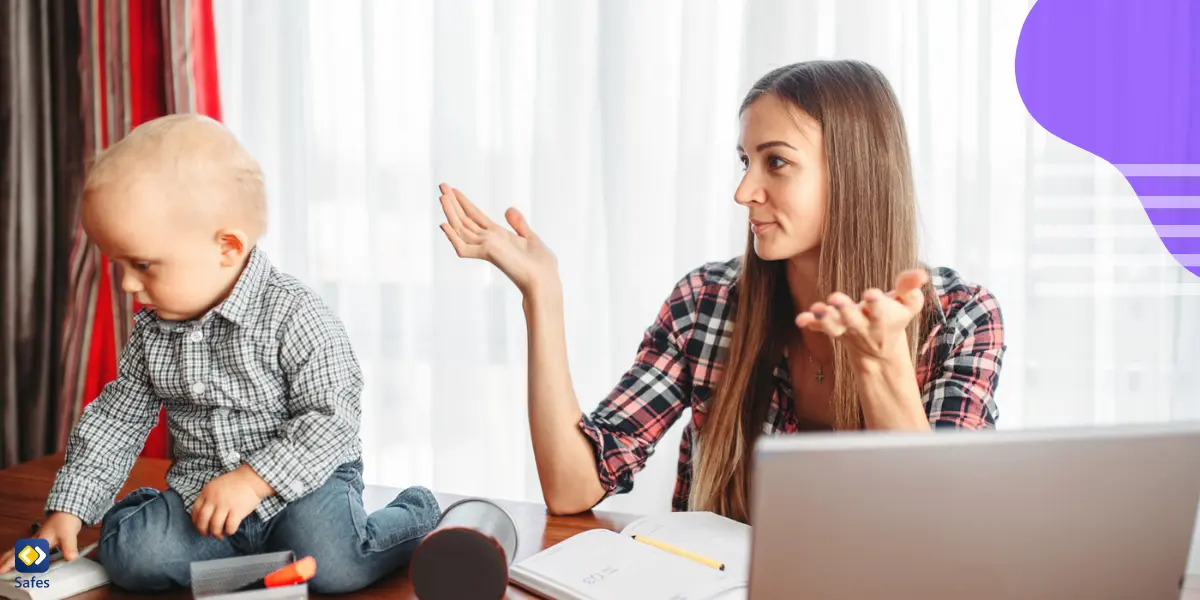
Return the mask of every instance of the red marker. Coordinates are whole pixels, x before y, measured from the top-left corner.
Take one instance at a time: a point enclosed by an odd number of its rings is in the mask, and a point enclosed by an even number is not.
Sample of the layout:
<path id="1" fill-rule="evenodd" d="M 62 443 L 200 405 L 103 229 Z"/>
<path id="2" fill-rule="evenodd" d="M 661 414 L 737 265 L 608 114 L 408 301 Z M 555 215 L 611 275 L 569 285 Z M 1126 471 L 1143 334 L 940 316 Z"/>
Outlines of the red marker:
<path id="1" fill-rule="evenodd" d="M 314 576 L 316 571 L 316 563 L 313 557 L 309 556 L 272 572 L 261 579 L 235 590 L 236 592 L 251 590 L 288 586 L 306 582 Z"/>

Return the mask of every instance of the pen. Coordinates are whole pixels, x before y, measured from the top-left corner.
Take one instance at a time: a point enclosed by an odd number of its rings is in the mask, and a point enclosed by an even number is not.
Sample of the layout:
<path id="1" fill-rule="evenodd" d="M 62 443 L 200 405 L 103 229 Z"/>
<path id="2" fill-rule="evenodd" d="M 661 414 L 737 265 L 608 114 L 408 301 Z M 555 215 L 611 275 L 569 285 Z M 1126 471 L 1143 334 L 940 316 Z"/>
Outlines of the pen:
<path id="1" fill-rule="evenodd" d="M 233 591 L 237 592 L 294 585 L 308 581 L 315 575 L 316 567 L 315 558 L 308 556 L 274 571 L 264 577 Z"/>
<path id="2" fill-rule="evenodd" d="M 688 559 L 695 561 L 710 567 L 723 571 L 725 570 L 725 565 L 717 561 L 703 557 L 691 552 L 642 536 L 635 535 L 631 537 L 636 540 Z"/>

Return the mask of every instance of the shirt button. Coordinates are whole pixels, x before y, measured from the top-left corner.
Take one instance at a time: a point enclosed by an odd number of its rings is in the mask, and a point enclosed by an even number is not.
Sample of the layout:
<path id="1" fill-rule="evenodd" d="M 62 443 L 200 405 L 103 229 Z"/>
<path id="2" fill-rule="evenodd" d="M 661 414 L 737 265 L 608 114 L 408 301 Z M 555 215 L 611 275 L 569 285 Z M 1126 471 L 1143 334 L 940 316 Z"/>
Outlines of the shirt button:
<path id="1" fill-rule="evenodd" d="M 189 340 L 192 342 L 200 342 L 203 338 L 203 333 L 198 330 L 192 332 L 189 336 Z"/>
<path id="2" fill-rule="evenodd" d="M 191 387 L 192 392 L 196 395 L 202 395 L 205 391 L 206 387 L 203 382 L 195 382 Z"/>
<path id="3" fill-rule="evenodd" d="M 227 460 L 231 463 L 235 464 L 240 463 L 240 455 L 237 451 L 232 451 L 226 455 Z"/>

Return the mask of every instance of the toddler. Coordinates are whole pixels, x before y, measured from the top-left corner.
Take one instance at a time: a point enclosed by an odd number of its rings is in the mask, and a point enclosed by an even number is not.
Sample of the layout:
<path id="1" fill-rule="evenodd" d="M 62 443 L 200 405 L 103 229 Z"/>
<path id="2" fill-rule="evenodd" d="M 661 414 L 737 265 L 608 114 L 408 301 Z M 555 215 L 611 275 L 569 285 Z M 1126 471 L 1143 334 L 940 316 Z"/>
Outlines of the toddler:
<path id="1" fill-rule="evenodd" d="M 189 565 L 194 561 L 286 550 L 317 559 L 317 575 L 308 584 L 316 594 L 359 590 L 407 563 L 416 545 L 435 524 L 441 510 L 427 489 L 410 486 L 383 509 L 367 515 L 362 502 L 360 419 L 361 372 L 343 325 L 319 298 L 297 280 L 276 270 L 255 243 L 266 225 L 266 197 L 260 167 L 224 126 L 198 115 L 172 115 L 142 125 L 99 157 L 86 180 L 81 209 L 82 224 L 90 240 L 123 270 L 122 288 L 147 308 L 137 312 L 133 332 L 119 360 L 118 375 L 84 411 L 68 441 L 65 464 L 58 473 L 46 506 L 49 516 L 39 533 L 72 560 L 77 554 L 77 535 L 83 524 L 102 523 L 98 558 L 115 584 L 134 591 L 155 592 L 190 584 Z M 175 456 L 163 491 L 142 488 L 113 503 L 161 410 L 165 406 Z M 0 563 L 0 572 L 13 567 L 11 551 Z"/>

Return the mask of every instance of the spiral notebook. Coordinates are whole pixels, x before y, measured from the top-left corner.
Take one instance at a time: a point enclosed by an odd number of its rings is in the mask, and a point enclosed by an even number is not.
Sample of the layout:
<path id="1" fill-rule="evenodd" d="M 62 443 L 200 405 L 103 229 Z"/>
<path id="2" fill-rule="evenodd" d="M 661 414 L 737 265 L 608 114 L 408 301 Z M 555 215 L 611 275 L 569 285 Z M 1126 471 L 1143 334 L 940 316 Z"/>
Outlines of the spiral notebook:
<path id="1" fill-rule="evenodd" d="M 623 600 L 627 598 L 650 600 L 730 600 L 747 598 L 751 527 L 710 512 L 676 512 L 638 519 L 618 533 L 605 529 L 588 530 L 515 564 L 510 570 L 510 581 L 516 585 L 541 596 L 562 600 Z"/>

